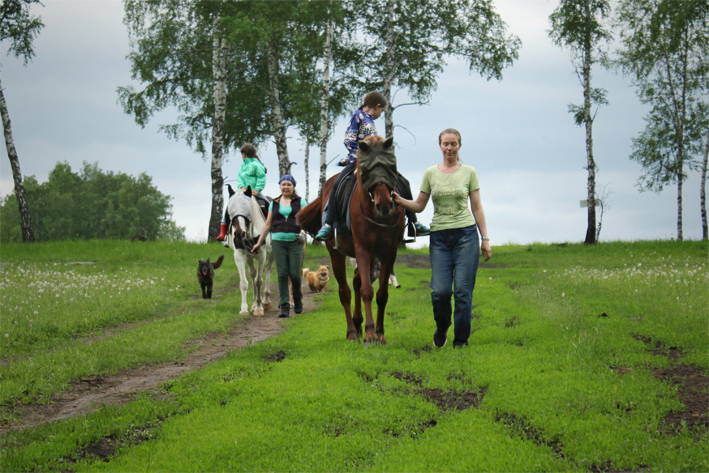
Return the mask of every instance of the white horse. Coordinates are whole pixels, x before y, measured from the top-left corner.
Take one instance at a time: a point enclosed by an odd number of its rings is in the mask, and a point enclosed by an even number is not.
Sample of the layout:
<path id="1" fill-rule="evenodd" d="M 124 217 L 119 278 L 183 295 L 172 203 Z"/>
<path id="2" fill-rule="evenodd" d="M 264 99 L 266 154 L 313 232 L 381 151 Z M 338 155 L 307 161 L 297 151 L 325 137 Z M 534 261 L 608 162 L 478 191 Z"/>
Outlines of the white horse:
<path id="1" fill-rule="evenodd" d="M 272 253 L 271 236 L 267 236 L 257 255 L 253 255 L 250 250 L 256 242 L 265 224 L 265 220 L 256 199 L 243 191 L 239 188 L 230 198 L 227 209 L 231 218 L 231 223 L 228 233 L 228 246 L 234 250 L 234 259 L 240 275 L 240 287 L 242 296 L 241 315 L 247 315 L 249 311 L 247 302 L 248 280 L 246 274 L 246 264 L 248 264 L 254 289 L 253 302 L 251 309 L 254 315 L 264 315 L 264 311 L 271 308 L 270 276 L 274 258 Z"/>

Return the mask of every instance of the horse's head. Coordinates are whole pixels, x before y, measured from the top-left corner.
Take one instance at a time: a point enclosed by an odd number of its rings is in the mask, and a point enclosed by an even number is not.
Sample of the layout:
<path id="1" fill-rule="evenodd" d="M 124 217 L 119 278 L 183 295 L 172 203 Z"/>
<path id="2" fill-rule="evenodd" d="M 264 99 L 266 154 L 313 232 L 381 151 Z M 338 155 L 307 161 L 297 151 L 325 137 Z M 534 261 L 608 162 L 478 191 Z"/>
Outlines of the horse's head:
<path id="1" fill-rule="evenodd" d="M 228 204 L 228 211 L 232 221 L 232 228 L 234 243 L 237 248 L 243 247 L 243 241 L 250 237 L 249 230 L 252 223 L 251 196 L 246 194 L 243 190 L 237 189 L 230 198 Z"/>
<path id="2" fill-rule="evenodd" d="M 398 176 L 392 136 L 386 139 L 379 136 L 370 136 L 359 142 L 358 172 L 362 187 L 369 195 L 374 204 L 376 213 L 380 216 L 386 216 L 393 212 L 395 208 L 391 193 L 395 188 Z"/>

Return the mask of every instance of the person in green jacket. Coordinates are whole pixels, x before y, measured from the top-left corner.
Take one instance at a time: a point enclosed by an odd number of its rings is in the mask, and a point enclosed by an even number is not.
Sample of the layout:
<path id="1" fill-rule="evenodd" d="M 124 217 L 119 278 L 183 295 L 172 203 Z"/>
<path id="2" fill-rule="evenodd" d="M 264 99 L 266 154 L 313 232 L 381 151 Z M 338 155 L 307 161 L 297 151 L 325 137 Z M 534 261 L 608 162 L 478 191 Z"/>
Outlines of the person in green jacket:
<path id="1" fill-rule="evenodd" d="M 240 148 L 243 160 L 243 163 L 239 170 L 237 181 L 237 187 L 244 191 L 250 186 L 252 190 L 257 193 L 257 199 L 266 200 L 261 193 L 265 186 L 266 182 L 266 168 L 257 155 L 256 147 L 252 143 L 247 143 Z M 215 238 L 219 241 L 224 241 L 231 219 L 228 212 L 228 206 L 221 224 L 220 235 Z"/>

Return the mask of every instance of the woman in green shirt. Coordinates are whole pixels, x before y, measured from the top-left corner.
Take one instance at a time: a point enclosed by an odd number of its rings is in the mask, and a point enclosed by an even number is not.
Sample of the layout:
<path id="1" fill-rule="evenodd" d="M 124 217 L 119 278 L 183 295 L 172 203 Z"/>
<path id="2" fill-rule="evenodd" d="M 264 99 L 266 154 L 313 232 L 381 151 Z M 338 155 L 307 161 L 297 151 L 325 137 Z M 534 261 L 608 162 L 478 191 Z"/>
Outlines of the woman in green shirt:
<path id="1" fill-rule="evenodd" d="M 430 258 L 432 270 L 431 282 L 433 311 L 437 327 L 433 337 L 434 347 L 443 347 L 447 342 L 447 331 L 451 323 L 451 315 L 454 315 L 454 347 L 467 346 L 470 334 L 473 293 L 481 250 L 487 262 L 492 255 L 488 236 L 484 211 L 481 201 L 477 172 L 471 166 L 463 165 L 458 156 L 461 145 L 461 135 L 456 129 L 448 128 L 439 135 L 439 144 L 443 157 L 442 162 L 426 170 L 418 198 L 414 201 L 404 199 L 394 192 L 394 201 L 407 209 L 418 213 L 424 210 L 431 197 L 434 205 L 434 216 L 431 224 L 430 245 Z M 451 305 L 451 296 L 455 298 L 455 314 Z"/>
<path id="2" fill-rule="evenodd" d="M 257 242 L 250 251 L 255 254 L 268 234 L 272 229 L 272 247 L 277 269 L 281 312 L 278 317 L 289 317 L 290 310 L 288 280 L 292 283 L 294 310 L 297 315 L 303 311 L 301 284 L 301 272 L 304 250 L 304 237 L 301 233 L 301 229 L 296 222 L 296 217 L 299 210 L 307 205 L 307 201 L 296 194 L 295 190 L 296 180 L 289 174 L 284 174 L 279 181 L 280 190 L 282 194 L 270 204 L 267 219 Z"/>

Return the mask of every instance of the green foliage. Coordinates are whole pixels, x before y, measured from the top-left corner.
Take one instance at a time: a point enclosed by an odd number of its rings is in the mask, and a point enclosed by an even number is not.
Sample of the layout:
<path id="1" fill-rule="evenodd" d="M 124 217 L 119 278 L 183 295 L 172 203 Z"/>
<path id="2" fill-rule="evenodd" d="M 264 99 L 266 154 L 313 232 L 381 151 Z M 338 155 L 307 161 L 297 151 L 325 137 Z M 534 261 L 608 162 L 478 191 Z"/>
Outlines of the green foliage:
<path id="1" fill-rule="evenodd" d="M 511 64 L 517 58 L 521 42 L 516 36 L 507 34 L 506 25 L 495 11 L 492 2 L 487 0 L 474 1 L 470 0 L 404 1 L 393 0 L 385 2 L 355 2 L 360 28 L 366 33 L 364 49 L 364 61 L 360 66 L 365 73 L 366 81 L 363 85 L 368 91 L 386 88 L 387 81 L 392 80 L 391 86 L 406 90 L 413 99 L 424 102 L 436 86 L 436 78 L 443 70 L 446 56 L 460 57 L 467 62 L 471 71 L 477 72 L 484 77 L 501 79 L 503 69 Z M 387 34 L 394 40 L 392 49 L 387 45 Z M 393 64 L 387 64 L 387 54 L 392 56 Z"/>
<path id="2" fill-rule="evenodd" d="M 633 152 L 630 158 L 640 163 L 646 172 L 638 181 L 641 189 L 662 190 L 665 184 L 682 180 L 685 176 L 685 166 L 692 170 L 696 165 L 695 158 L 700 152 L 709 125 L 708 110 L 709 82 L 709 2 L 705 0 L 624 0 L 620 5 L 617 23 L 621 31 L 621 44 L 615 64 L 625 73 L 631 76 L 640 100 L 653 108 L 645 118 L 646 127 L 633 142 Z"/>
<path id="3" fill-rule="evenodd" d="M 0 6 L 0 43 L 10 39 L 10 44 L 8 48 L 8 54 L 12 54 L 16 57 L 22 57 L 25 65 L 31 60 L 34 55 L 34 48 L 32 44 L 35 37 L 39 35 L 40 30 L 45 26 L 39 17 L 35 17 L 30 14 L 30 10 L 33 4 L 42 5 L 40 0 L 4 0 Z"/>
<path id="4" fill-rule="evenodd" d="M 170 217 L 170 197 L 163 194 L 152 184 L 152 179 L 143 173 L 136 178 L 123 173 L 104 172 L 98 169 L 97 163 L 91 164 L 85 163 L 80 173 L 73 173 L 68 163 L 57 163 L 56 167 L 51 171 L 47 182 L 41 184 L 32 176 L 28 176 L 24 182 L 28 203 L 32 216 L 35 237 L 41 241 L 83 239 L 129 239 L 133 237 L 150 240 L 163 239 L 184 239 L 184 228 L 177 227 Z M 15 195 L 10 193 L 0 205 L 0 238 L 3 243 L 21 241 L 21 231 Z"/>

